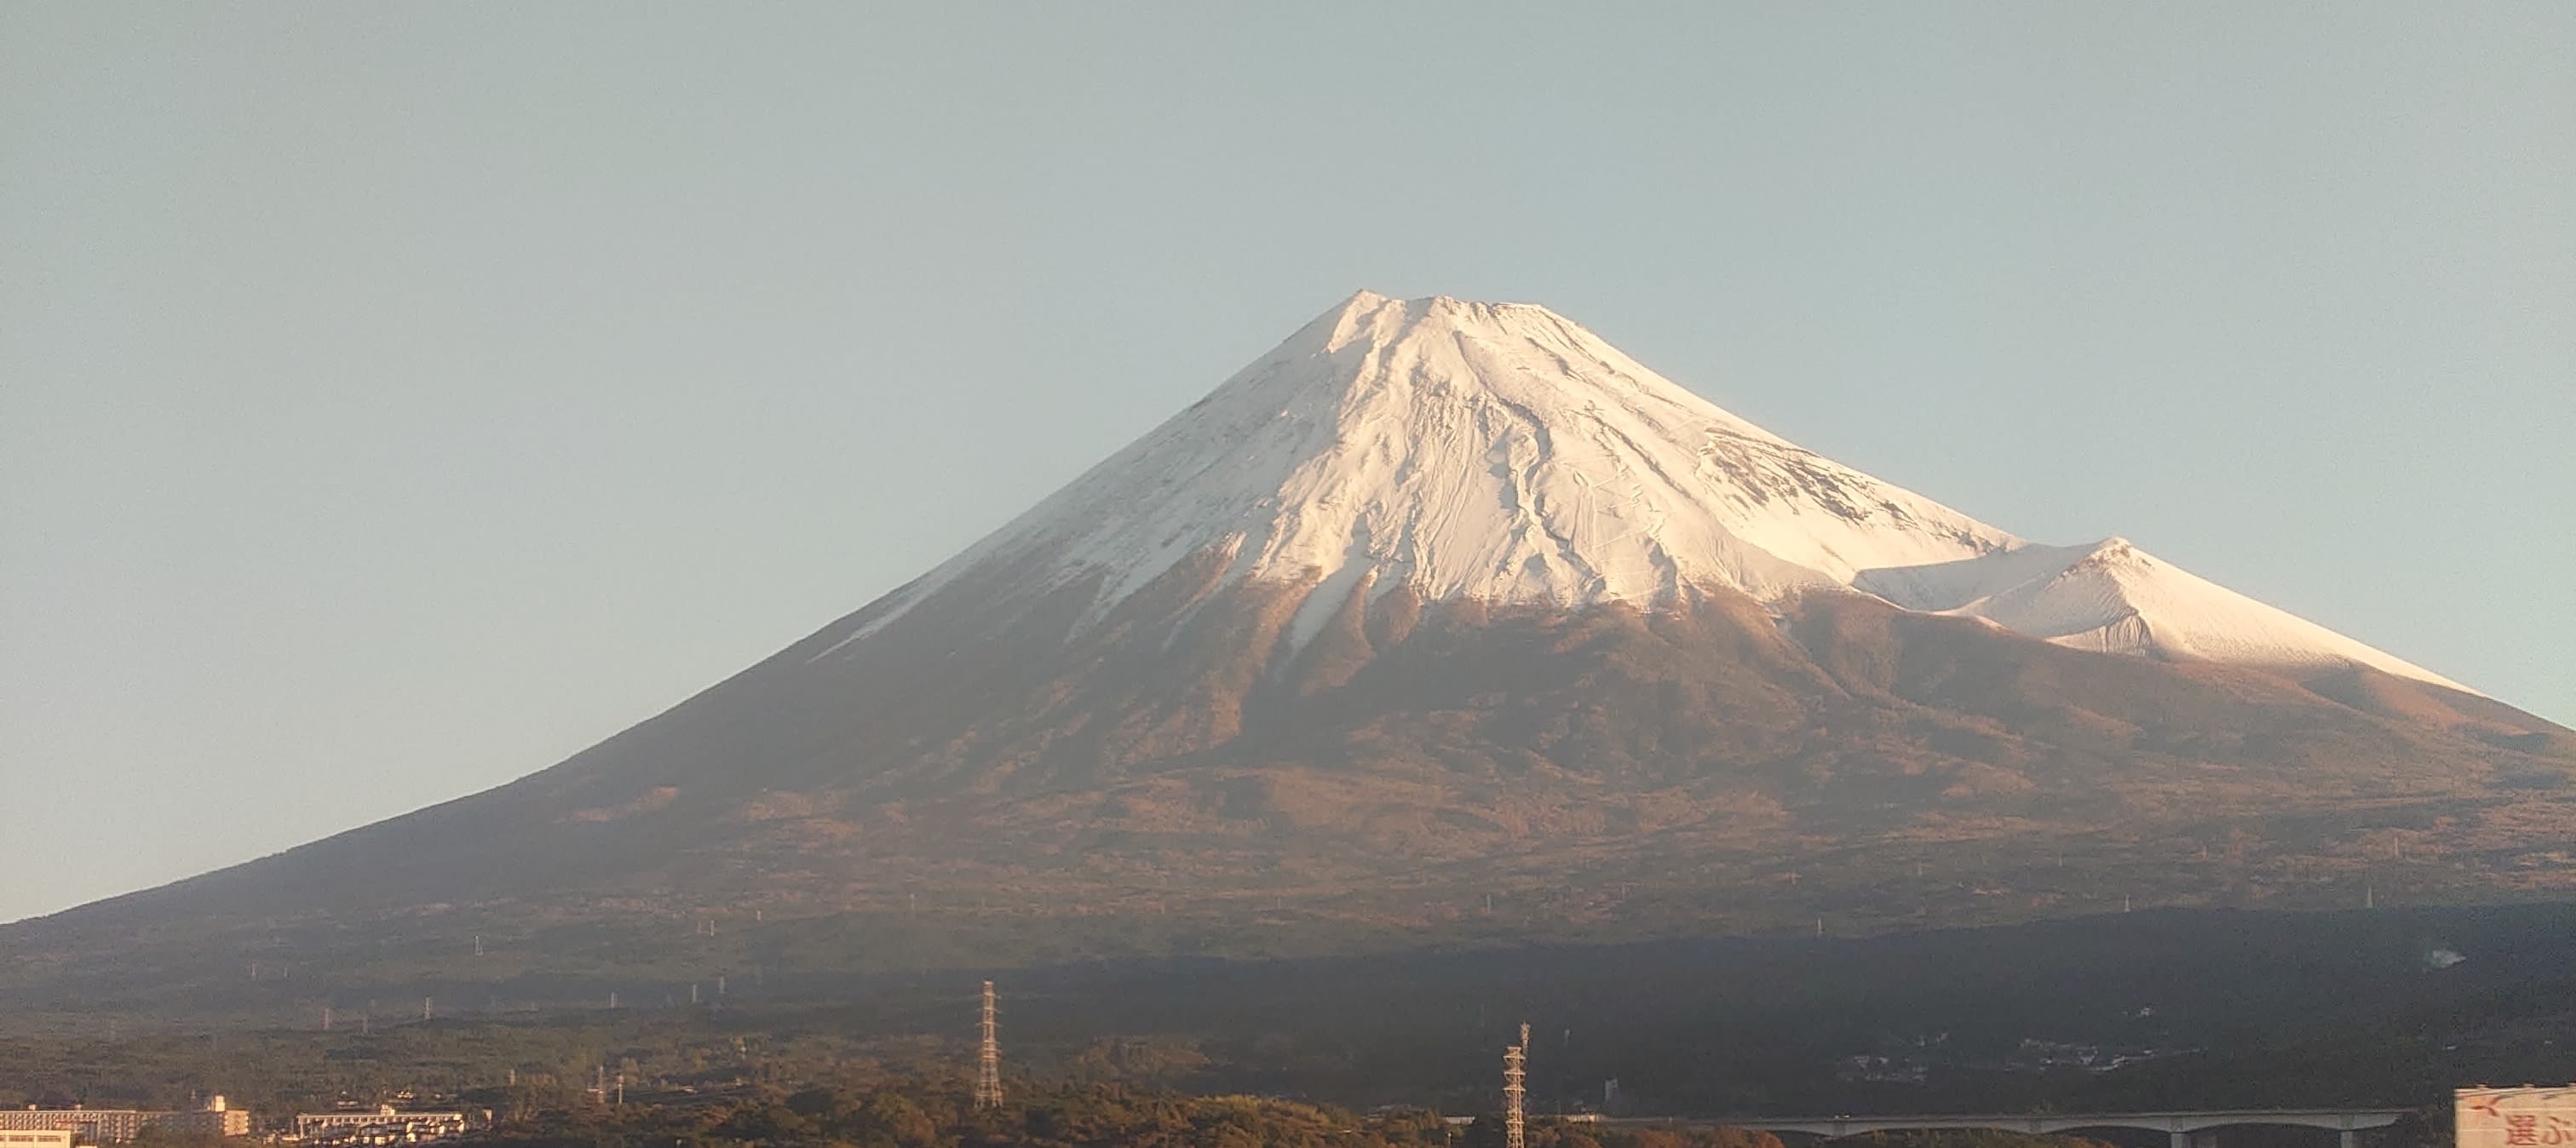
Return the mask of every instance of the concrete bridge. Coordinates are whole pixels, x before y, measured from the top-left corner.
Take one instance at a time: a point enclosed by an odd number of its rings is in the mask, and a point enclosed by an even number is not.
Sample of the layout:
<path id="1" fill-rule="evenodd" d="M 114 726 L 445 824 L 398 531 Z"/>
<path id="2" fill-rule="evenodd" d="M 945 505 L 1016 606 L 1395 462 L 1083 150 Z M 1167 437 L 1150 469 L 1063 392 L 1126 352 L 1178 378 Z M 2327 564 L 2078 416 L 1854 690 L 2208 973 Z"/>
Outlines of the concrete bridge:
<path id="1" fill-rule="evenodd" d="M 1989 1129 L 2036 1134 L 2115 1128 L 2166 1132 L 2172 1148 L 2216 1148 L 2215 1129 L 2237 1125 L 2292 1125 L 2331 1130 L 2340 1133 L 2340 1148 L 2357 1148 L 2357 1132 L 2389 1126 L 2409 1111 L 2404 1109 L 2326 1109 L 2197 1110 L 2164 1112 L 1857 1116 L 1728 1119 L 1697 1122 L 1768 1131 L 1835 1137 L 1885 1131 Z M 1614 1121 L 1621 1124 L 1644 1124 L 1648 1121 Z"/>

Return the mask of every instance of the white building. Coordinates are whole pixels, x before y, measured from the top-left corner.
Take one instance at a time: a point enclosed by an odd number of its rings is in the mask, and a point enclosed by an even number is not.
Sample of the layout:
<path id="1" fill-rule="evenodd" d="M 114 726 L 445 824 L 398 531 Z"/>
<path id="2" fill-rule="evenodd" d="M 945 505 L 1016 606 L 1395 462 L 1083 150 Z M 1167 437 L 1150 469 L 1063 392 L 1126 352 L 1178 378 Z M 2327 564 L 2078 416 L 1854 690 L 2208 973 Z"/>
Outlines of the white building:
<path id="1" fill-rule="evenodd" d="M 147 1125 L 182 1135 L 210 1135 L 231 1138 L 248 1136 L 252 1116 L 248 1111 L 231 1109 L 225 1097 L 217 1095 L 196 1111 L 175 1112 L 126 1109 L 87 1109 L 0 1108 L 0 1136 L 39 1132 L 64 1132 L 79 1142 L 94 1144 L 117 1144 L 132 1141 Z M 16 1140 L 0 1140 L 0 1148 L 37 1148 L 32 1142 L 23 1145 Z"/>
<path id="2" fill-rule="evenodd" d="M 386 1104 L 373 1110 L 298 1114 L 295 1124 L 295 1135 L 306 1143 L 369 1146 L 425 1143 L 463 1135 L 468 1123 L 461 1112 L 404 1112 Z"/>

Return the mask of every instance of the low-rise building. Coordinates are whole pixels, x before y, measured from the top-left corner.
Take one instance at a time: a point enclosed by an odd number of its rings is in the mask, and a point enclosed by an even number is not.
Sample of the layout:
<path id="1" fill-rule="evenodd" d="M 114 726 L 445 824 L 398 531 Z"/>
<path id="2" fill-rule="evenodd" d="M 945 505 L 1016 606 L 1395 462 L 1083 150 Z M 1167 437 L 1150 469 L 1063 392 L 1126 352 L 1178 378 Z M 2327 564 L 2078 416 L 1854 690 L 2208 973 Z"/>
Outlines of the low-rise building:
<path id="1" fill-rule="evenodd" d="M 124 1143 L 133 1140 L 150 1119 L 164 1114 L 130 1109 L 45 1109 L 32 1107 L 24 1109 L 0 1109 L 0 1132 L 35 1131 L 63 1131 L 73 1133 L 80 1141 L 98 1144 Z"/>
<path id="2" fill-rule="evenodd" d="M 0 1131 L 0 1148 L 74 1148 L 76 1133 L 67 1129 Z"/>
<path id="3" fill-rule="evenodd" d="M 0 1109 L 0 1136 L 40 1132 L 62 1132 L 79 1142 L 93 1144 L 119 1144 L 133 1141 L 147 1125 L 182 1135 L 245 1136 L 250 1132 L 251 1113 L 231 1108 L 223 1096 L 214 1096 L 200 1109 L 184 1112 L 86 1108 L 52 1109 Z M 23 1148 L 16 1141 L 0 1141 L 0 1148 Z"/>
<path id="4" fill-rule="evenodd" d="M 149 1122 L 153 1127 L 173 1134 L 232 1138 L 248 1136 L 252 1117 L 248 1111 L 231 1108 L 226 1097 L 216 1094 L 196 1111 L 160 1114 Z"/>
<path id="5" fill-rule="evenodd" d="M 309 1144 L 369 1146 L 425 1143 L 461 1136 L 466 1130 L 467 1120 L 462 1112 L 401 1111 L 387 1104 L 372 1111 L 348 1111 L 298 1114 L 295 1124 L 295 1136 Z"/>

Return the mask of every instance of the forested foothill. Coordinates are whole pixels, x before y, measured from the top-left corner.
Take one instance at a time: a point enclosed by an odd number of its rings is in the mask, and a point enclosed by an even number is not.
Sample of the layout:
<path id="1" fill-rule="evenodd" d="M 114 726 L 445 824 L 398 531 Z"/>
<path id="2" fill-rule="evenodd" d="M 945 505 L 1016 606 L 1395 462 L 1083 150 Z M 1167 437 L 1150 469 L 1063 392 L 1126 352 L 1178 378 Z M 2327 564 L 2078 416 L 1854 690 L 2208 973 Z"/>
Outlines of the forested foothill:
<path id="1" fill-rule="evenodd" d="M 2120 1111 L 2313 1105 L 2438 1106 L 2462 1083 L 2576 1079 L 2576 908 L 2533 906 L 2327 914 L 2141 913 L 2011 927 L 1842 940 L 1787 937 L 1433 952 L 1306 961 L 1156 961 L 914 974 L 736 992 L 717 1003 L 634 985 L 619 1009 L 442 1010 L 426 1021 L 401 997 L 338 1011 L 332 1029 L 58 1012 L 0 1014 L 0 1102 L 174 1109 L 212 1092 L 263 1114 L 414 1095 L 520 1114 L 580 1110 L 581 1090 L 623 1073 L 632 1097 L 750 1096 L 952 1079 L 973 1063 L 973 1008 L 981 975 L 1000 981 L 1004 1065 L 1017 1093 L 1027 1086 L 1296 1097 L 1362 1111 L 1411 1106 L 1472 1115 L 1495 1107 L 1500 1054 L 1524 1019 L 1532 1024 L 1531 1110 L 1646 1118 L 1892 1112 Z"/>

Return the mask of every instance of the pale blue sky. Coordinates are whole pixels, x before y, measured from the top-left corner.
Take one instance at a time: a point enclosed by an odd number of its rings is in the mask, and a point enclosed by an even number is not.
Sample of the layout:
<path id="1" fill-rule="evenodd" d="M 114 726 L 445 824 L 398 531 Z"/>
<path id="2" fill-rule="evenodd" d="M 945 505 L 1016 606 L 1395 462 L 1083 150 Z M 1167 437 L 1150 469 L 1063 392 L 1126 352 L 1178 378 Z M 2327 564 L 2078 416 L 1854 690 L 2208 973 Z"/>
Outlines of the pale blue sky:
<path id="1" fill-rule="evenodd" d="M 2122 535 L 2185 567 L 2563 722 L 2576 715 L 2576 4 L 1520 5 L 998 5 L 0 5 L 0 778 L 19 827 L 0 876 L 0 921 L 166 881 L 509 780 L 643 718 L 922 571 L 1187 402 L 1353 289 L 1544 302 L 1737 413 L 1831 456 L 2043 542 Z"/>

